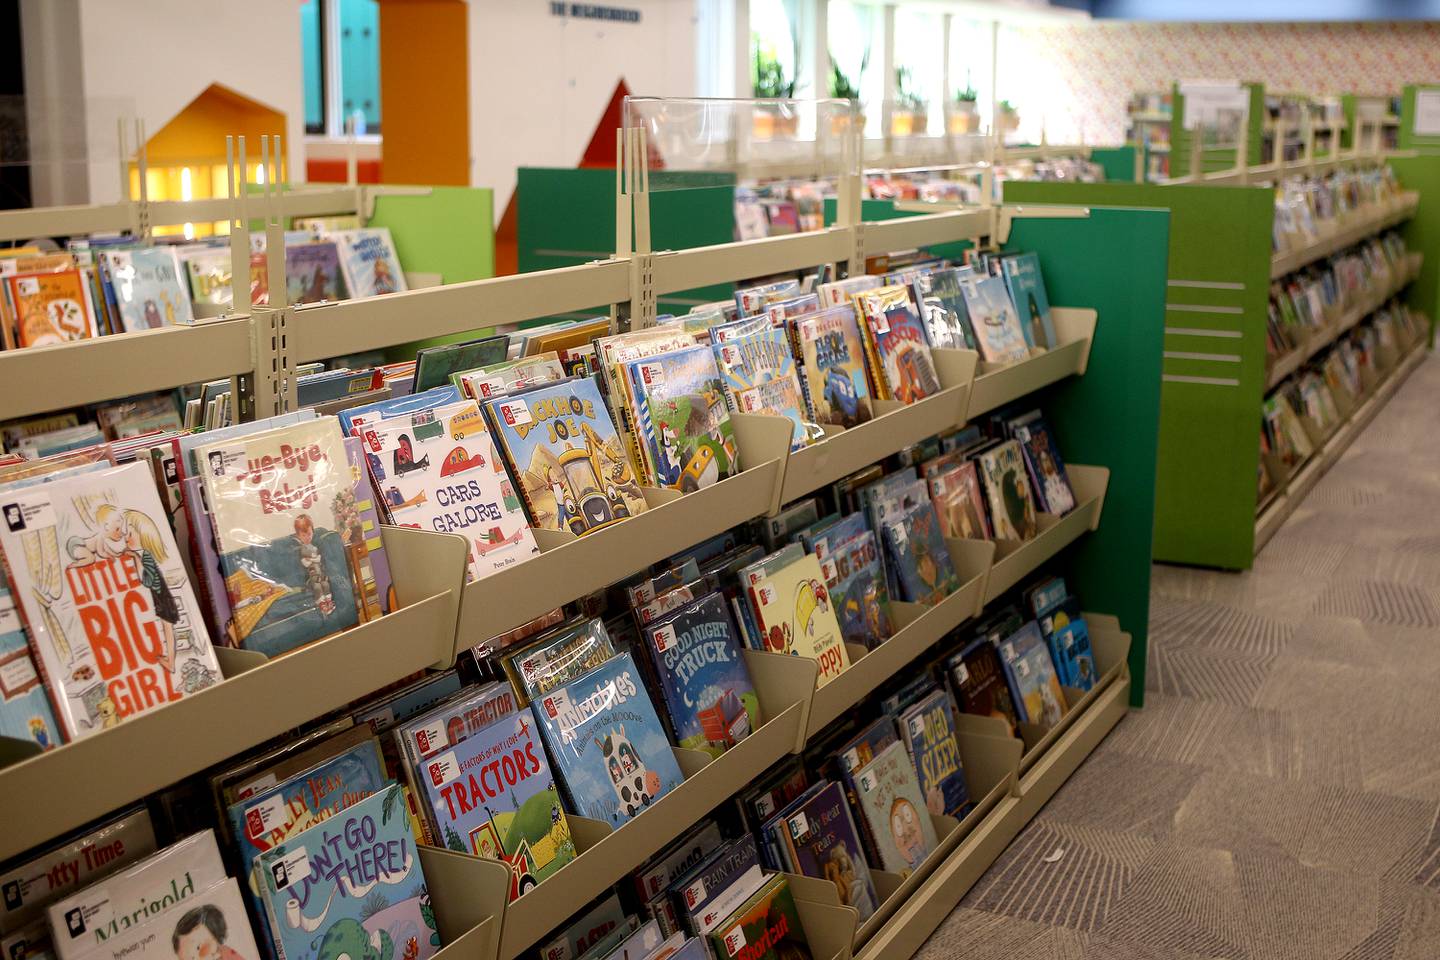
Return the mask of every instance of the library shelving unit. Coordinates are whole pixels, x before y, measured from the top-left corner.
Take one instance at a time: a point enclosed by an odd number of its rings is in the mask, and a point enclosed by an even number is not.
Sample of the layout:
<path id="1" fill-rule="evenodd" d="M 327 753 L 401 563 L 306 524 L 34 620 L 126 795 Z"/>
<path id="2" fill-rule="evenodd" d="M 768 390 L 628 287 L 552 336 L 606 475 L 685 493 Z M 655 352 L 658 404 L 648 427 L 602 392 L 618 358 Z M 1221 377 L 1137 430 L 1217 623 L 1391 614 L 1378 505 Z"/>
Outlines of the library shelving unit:
<path id="1" fill-rule="evenodd" d="M 453 662 L 457 654 L 739 523 L 773 514 L 780 506 L 937 432 L 958 427 L 1016 400 L 1045 407 L 1068 462 L 1079 504 L 1066 516 L 1041 516 L 1041 534 L 1025 543 L 952 540 L 947 544 L 965 583 L 936 606 L 896 604 L 897 634 L 873 651 L 852 649 L 853 667 L 819 690 L 813 661 L 747 651 L 763 721 L 749 737 L 718 758 L 676 749 L 685 782 L 621 828 L 569 815 L 579 856 L 534 891 L 508 904 L 509 870 L 497 863 L 443 850 L 421 851 L 449 959 L 510 960 L 529 951 L 586 901 L 611 889 L 651 855 L 884 685 L 927 659 L 944 639 L 1046 563 L 1065 575 L 1087 607 L 1100 679 L 1089 693 L 1075 692 L 1060 724 L 1013 737 L 984 718 L 965 718 L 958 737 L 975 808 L 963 821 L 937 817 L 941 846 L 909 877 L 876 872 L 882 907 L 863 927 L 829 882 L 794 877 L 802 921 L 819 957 L 909 957 L 1143 692 L 1162 342 L 1154 317 L 1163 311 L 1169 214 L 1161 210 L 992 205 L 867 222 L 861 219 L 859 148 L 843 148 L 837 223 L 812 233 L 667 251 L 651 245 L 651 211 L 667 188 L 683 203 L 679 178 L 648 168 L 645 138 L 653 113 L 628 111 L 621 166 L 615 173 L 616 252 L 595 262 L 429 288 L 369 300 L 254 309 L 251 316 L 204 323 L 233 324 L 250 338 L 256 415 L 294 408 L 294 368 L 306 361 L 484 328 L 513 329 L 531 320 L 609 305 L 614 321 L 648 326 L 665 294 L 831 263 L 856 271 L 874 256 L 934 244 L 986 243 L 1039 252 L 1063 346 L 1014 366 L 992 369 L 970 351 L 937 351 L 943 391 L 909 407 L 882 405 L 875 419 L 791 454 L 788 421 L 764 416 L 737 416 L 741 473 L 690 495 L 647 489 L 651 510 L 585 538 L 540 534 L 541 554 L 512 570 L 466 585 L 463 541 L 453 536 L 410 530 L 384 530 L 403 606 L 385 617 L 271 661 L 243 652 L 225 655 L 226 680 L 188 700 L 44 754 L 25 757 L 15 743 L 0 743 L 1 811 L 0 859 L 62 833 L 426 666 Z M 89 378 L 95 355 L 70 345 L 53 348 L 77 378 Z M 138 385 L 115 381 L 86 395 L 135 393 Z M 751 110 L 757 105 L 726 101 L 697 109 Z M 823 102 L 794 105 L 821 118 L 832 108 Z M 266 214 L 267 232 L 277 241 L 281 217 Z M 0 379 L 0 399 L 11 400 L 17 387 Z M 78 402 L 51 392 L 52 407 Z M 143 334 L 106 338 L 143 343 Z M 684 158 L 664 157 L 672 174 Z"/>
<path id="2" fill-rule="evenodd" d="M 1376 150 L 1380 141 L 1361 120 L 1355 149 L 1318 157 L 1308 147 L 1299 160 L 1212 171 L 1161 185 L 1006 183 L 1005 201 L 1156 207 L 1171 213 L 1167 294 L 1163 314 L 1155 318 L 1165 335 L 1154 545 L 1155 560 L 1244 570 L 1313 484 L 1422 358 L 1417 345 L 1387 365 L 1361 404 L 1295 476 L 1272 475 L 1280 494 L 1259 504 L 1256 487 L 1262 400 L 1282 381 L 1397 293 L 1427 316 L 1433 315 L 1436 259 L 1440 256 L 1440 224 L 1422 219 L 1419 195 L 1440 187 L 1440 158 L 1392 156 Z M 1265 346 L 1269 283 L 1392 227 L 1401 231 L 1411 255 L 1403 265 L 1343 306 L 1328 325 L 1289 355 L 1268 362 Z M 1390 163 L 1404 188 L 1395 199 L 1352 212 L 1311 240 L 1291 243 L 1277 253 L 1272 238 L 1274 203 L 1272 184 L 1281 177 Z"/>

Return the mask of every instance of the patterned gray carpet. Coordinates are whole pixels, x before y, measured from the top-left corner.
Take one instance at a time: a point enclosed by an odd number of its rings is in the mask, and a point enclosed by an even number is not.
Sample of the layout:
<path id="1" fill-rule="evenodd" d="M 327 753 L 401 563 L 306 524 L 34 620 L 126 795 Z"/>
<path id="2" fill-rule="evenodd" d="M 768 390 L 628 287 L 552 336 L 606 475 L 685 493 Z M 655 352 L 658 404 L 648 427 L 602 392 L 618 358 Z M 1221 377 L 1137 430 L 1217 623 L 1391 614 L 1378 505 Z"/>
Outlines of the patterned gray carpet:
<path id="1" fill-rule="evenodd" d="M 1127 717 L 953 912 L 918 955 L 926 960 L 1291 960 L 1435 960 L 1440 954 L 1440 546 L 1439 361 L 1425 362 L 1243 575 L 1155 567 L 1147 707 Z"/>

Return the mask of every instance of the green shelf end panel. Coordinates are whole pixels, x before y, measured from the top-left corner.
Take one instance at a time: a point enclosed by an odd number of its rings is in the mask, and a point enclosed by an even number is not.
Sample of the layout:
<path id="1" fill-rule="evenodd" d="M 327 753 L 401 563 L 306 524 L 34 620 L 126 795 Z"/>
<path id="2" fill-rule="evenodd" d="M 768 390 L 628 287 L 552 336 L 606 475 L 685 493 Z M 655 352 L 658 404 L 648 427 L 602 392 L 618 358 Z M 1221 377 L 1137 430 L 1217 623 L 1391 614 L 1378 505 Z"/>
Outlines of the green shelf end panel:
<path id="1" fill-rule="evenodd" d="M 1085 206 L 1107 205 L 1170 210 L 1168 276 L 1163 309 L 1151 321 L 1164 339 L 1154 525 L 1154 560 L 1229 569 L 1246 569 L 1253 563 L 1259 433 L 1265 378 L 1265 344 L 1273 211 L 1272 192 L 1260 187 L 1087 184 L 1012 182 L 1005 184 L 1006 202 L 1051 203 Z"/>
<path id="2" fill-rule="evenodd" d="M 1416 103 L 1417 93 L 1421 91 L 1435 92 L 1440 90 L 1440 85 L 1408 85 L 1403 88 L 1399 121 L 1398 148 L 1403 151 L 1415 150 L 1424 155 L 1433 155 L 1440 154 L 1440 135 L 1416 134 L 1414 130 L 1416 115 Z"/>
<path id="3" fill-rule="evenodd" d="M 1172 88 L 1172 104 L 1170 176 L 1177 178 L 1190 175 L 1192 131 L 1184 128 L 1184 98 L 1177 83 Z M 1248 116 L 1247 149 L 1248 165 L 1254 166 L 1261 163 L 1266 107 L 1263 83 L 1245 83 L 1250 95 Z M 1202 147 L 1201 162 L 1204 172 L 1210 173 L 1232 169 L 1236 166 L 1236 150 L 1233 146 Z"/>
<path id="4" fill-rule="evenodd" d="M 1401 234 L 1409 250 L 1421 252 L 1424 256 L 1420 275 L 1411 285 L 1407 298 L 1408 304 L 1429 318 L 1431 326 L 1429 344 L 1433 349 L 1440 305 L 1440 202 L 1433 198 L 1440 198 L 1440 152 L 1428 155 L 1391 158 L 1390 163 L 1403 187 L 1408 190 L 1418 190 L 1421 198 L 1413 217 L 1401 226 Z"/>
<path id="5" fill-rule="evenodd" d="M 1135 145 L 1128 145 L 1106 148 L 1092 148 L 1089 158 L 1103 169 L 1105 182 L 1115 182 L 1130 183 L 1136 180 L 1136 153 L 1142 149 Z"/>
<path id="6" fill-rule="evenodd" d="M 1097 310 L 1098 322 L 1085 375 L 1056 383 L 1041 396 L 1020 401 L 1025 407 L 1039 405 L 1054 428 L 1063 455 L 1072 462 L 1105 465 L 1111 472 L 1099 527 L 1065 552 L 1063 576 L 1088 609 L 1112 611 L 1133 638 L 1130 659 L 1132 705 L 1144 705 L 1159 430 L 1169 214 L 1163 210 L 1093 207 L 1088 218 L 1016 218 L 1006 248 L 1038 252 L 1050 302 Z"/>
<path id="7" fill-rule="evenodd" d="M 563 267 L 612 257 L 615 244 L 616 178 L 614 169 L 519 168 L 517 176 L 517 262 L 520 273 Z M 683 179 L 673 172 L 665 172 L 667 189 L 652 189 L 650 194 L 652 250 L 678 250 L 734 241 L 734 175 L 695 173 Z M 733 297 L 732 285 L 724 284 L 664 294 L 658 298 L 659 313 L 685 314 L 697 304 Z M 608 304 L 579 315 L 588 316 L 608 312 Z"/>

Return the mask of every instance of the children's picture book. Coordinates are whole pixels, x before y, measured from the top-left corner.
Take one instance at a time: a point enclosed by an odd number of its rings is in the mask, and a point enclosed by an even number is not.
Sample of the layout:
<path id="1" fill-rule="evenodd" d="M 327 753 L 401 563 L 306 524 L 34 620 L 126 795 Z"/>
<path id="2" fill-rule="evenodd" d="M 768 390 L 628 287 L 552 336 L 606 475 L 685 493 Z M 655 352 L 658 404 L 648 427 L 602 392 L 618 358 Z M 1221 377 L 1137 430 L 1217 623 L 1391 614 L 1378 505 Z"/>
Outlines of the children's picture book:
<path id="1" fill-rule="evenodd" d="M 581 621 L 563 624 L 522 647 L 501 654 L 500 662 L 516 692 L 519 706 L 524 708 L 536 697 L 570 681 L 608 661 L 615 653 L 615 648 L 602 621 L 597 618 L 589 618 Z"/>
<path id="2" fill-rule="evenodd" d="M 644 511 L 647 505 L 595 380 L 583 377 L 542 385 L 511 397 L 490 399 L 483 404 L 528 510 L 533 526 L 583 535 Z"/>
<path id="3" fill-rule="evenodd" d="M 725 386 L 710 348 L 702 345 L 629 362 L 627 369 L 639 416 L 637 435 L 647 452 L 657 483 L 689 493 L 737 473 L 737 449 L 725 396 Z"/>
<path id="4" fill-rule="evenodd" d="M 1037 410 L 1012 425 L 1012 436 L 1020 444 L 1022 454 L 1036 499 L 1041 511 L 1062 516 L 1074 508 L 1076 501 L 1064 464 L 1050 428 Z"/>
<path id="5" fill-rule="evenodd" d="M 1065 623 L 1054 626 L 1052 634 L 1048 638 L 1057 669 L 1063 673 L 1062 681 L 1064 685 L 1086 691 L 1092 689 L 1097 678 L 1097 671 L 1086 621 L 1077 614 L 1069 617 Z M 1054 618 L 1057 623 L 1064 614 L 1057 613 Z"/>
<path id="6" fill-rule="evenodd" d="M 503 861 L 511 868 L 510 900 L 516 899 L 552 875 L 577 855 L 563 811 L 557 787 L 533 718 L 527 710 L 501 718 L 447 750 L 422 761 L 418 780 L 422 783 L 431 818 L 438 829 L 437 841 L 448 849 Z"/>
<path id="7" fill-rule="evenodd" d="M 1058 344 L 1038 255 L 1032 251 L 1004 257 L 1001 261 L 1003 275 L 1029 345 L 1045 349 L 1054 349 Z"/>
<path id="8" fill-rule="evenodd" d="M 233 629 L 240 646 L 274 656 L 355 625 L 358 621 L 355 570 L 366 549 L 363 531 L 344 521 L 347 498 L 353 498 L 353 487 L 342 435 L 334 417 L 322 417 L 195 447 L 194 452 L 211 510 L 226 588 L 234 612 Z"/>
<path id="9" fill-rule="evenodd" d="M 960 277 L 972 273 L 968 267 L 935 270 L 921 274 L 912 282 L 915 298 L 932 347 L 976 350 L 975 336 L 960 286 Z"/>
<path id="10" fill-rule="evenodd" d="M 463 694 L 453 697 L 430 709 L 409 718 L 396 726 L 395 736 L 407 761 L 417 766 L 424 760 L 461 743 L 470 736 L 516 712 L 520 708 L 514 691 L 506 682 L 492 682 L 476 688 L 467 688 Z"/>
<path id="11" fill-rule="evenodd" d="M 451 381 L 462 389 L 466 396 L 479 400 L 486 399 L 536 384 L 564 380 L 567 374 L 556 353 L 552 351 L 546 354 L 506 360 L 480 367 L 470 372 L 457 372 L 451 375 Z"/>
<path id="12" fill-rule="evenodd" d="M 331 236 L 337 245 L 346 288 L 351 298 L 361 298 L 405 291 L 407 286 L 389 229 L 384 227 L 334 231 Z"/>
<path id="13" fill-rule="evenodd" d="M 8 276 L 4 278 L 7 297 L 14 310 L 17 344 L 22 347 L 43 346 L 96 337 L 94 313 L 84 280 L 77 269 L 52 273 Z"/>
<path id="14" fill-rule="evenodd" d="M 1033 540 L 1039 530 L 1026 472 L 1018 441 L 1008 440 L 980 454 L 977 463 L 989 509 L 994 538 L 1002 540 Z"/>
<path id="15" fill-rule="evenodd" d="M 180 255 L 188 280 L 192 303 L 219 306 L 229 306 L 232 302 L 231 280 L 232 276 L 232 256 L 228 247 L 215 247 L 191 251 Z"/>
<path id="16" fill-rule="evenodd" d="M 291 305 L 341 300 L 343 291 L 338 248 L 333 240 L 322 241 L 286 245 L 285 258 L 287 298 Z"/>
<path id="17" fill-rule="evenodd" d="M 867 821 L 879 857 L 877 868 L 908 876 L 937 845 L 937 837 L 913 766 L 903 744 L 896 742 L 884 748 L 867 764 L 853 773 L 861 816 Z"/>
<path id="18" fill-rule="evenodd" d="M 865 348 L 854 308 L 847 304 L 799 318 L 793 322 L 806 387 L 815 419 L 819 423 L 849 428 L 872 418 L 873 410 L 866 371 Z"/>
<path id="19" fill-rule="evenodd" d="M 540 960 L 575 960 L 625 921 L 625 914 L 615 893 L 611 893 L 568 924 L 560 935 L 540 945 L 537 954 Z"/>
<path id="20" fill-rule="evenodd" d="M 416 355 L 413 391 L 419 393 L 450 383 L 453 375 L 474 370 L 504 361 L 507 354 L 509 339 L 505 334 L 470 341 L 423 348 Z"/>
<path id="21" fill-rule="evenodd" d="M 710 345 L 727 394 L 732 396 L 741 391 L 774 379 L 793 378 L 795 371 L 795 360 L 786 330 L 761 318 L 753 318 L 753 331 Z"/>
<path id="22" fill-rule="evenodd" d="M 959 588 L 960 584 L 933 505 L 927 498 L 882 525 L 888 557 L 893 563 L 901 600 L 932 605 L 939 603 Z"/>
<path id="23" fill-rule="evenodd" d="M 797 377 L 793 371 L 784 377 L 775 379 L 738 391 L 735 395 L 736 409 L 742 413 L 782 417 L 791 421 L 791 450 L 803 449 L 811 440 L 811 427 L 806 403 Z"/>
<path id="24" fill-rule="evenodd" d="M 837 545 L 830 548 L 820 564 L 833 599 L 843 639 L 873 649 L 889 637 L 892 631 L 889 609 L 889 597 L 877 538 L 872 531 L 865 530 L 852 538 L 837 541 Z"/>
<path id="25" fill-rule="evenodd" d="M 737 310 L 740 317 L 749 317 L 764 313 L 767 305 L 798 297 L 801 293 L 799 280 L 789 279 L 752 287 L 737 289 L 735 296 Z"/>
<path id="26" fill-rule="evenodd" d="M 477 580 L 522 561 L 539 552 L 519 498 L 494 445 L 484 417 L 474 399 L 361 427 L 374 487 L 381 491 L 386 510 L 394 524 L 462 536 L 468 544 L 468 579 Z"/>
<path id="27" fill-rule="evenodd" d="M 659 719 L 642 682 L 641 672 L 629 653 L 623 651 L 599 667 L 541 696 L 531 704 L 536 719 L 542 728 L 547 747 L 558 766 L 575 812 L 617 826 L 625 824 L 679 785 L 684 780 Z"/>
<path id="28" fill-rule="evenodd" d="M 857 305 L 862 315 L 872 353 L 871 360 L 876 386 L 883 398 L 909 404 L 939 392 L 941 385 L 935 369 L 924 325 L 912 301 L 910 292 L 905 286 L 888 286 L 857 296 Z"/>
<path id="29" fill-rule="evenodd" d="M 897 721 L 913 763 L 928 812 L 935 815 L 960 816 L 970 800 L 954 726 L 953 705 L 947 691 L 937 689 L 905 710 Z"/>
<path id="30" fill-rule="evenodd" d="M 0 546 L 11 570 L 11 587 L 27 627 L 33 652 L 67 740 L 89 735 L 212 686 L 222 678 L 211 642 L 148 464 L 133 462 L 119 467 L 78 473 L 0 494 Z"/>
<path id="31" fill-rule="evenodd" d="M 792 862 L 798 873 L 835 882 L 842 904 L 856 909 L 862 924 L 879 906 L 879 897 L 843 789 L 839 784 L 830 782 L 785 817 L 785 832 Z"/>
<path id="32" fill-rule="evenodd" d="M 160 908 L 143 923 L 120 931 L 84 955 L 87 960 L 177 960 L 212 957 L 221 960 L 259 960 L 262 954 L 254 938 L 238 882 L 232 878 L 225 878 L 170 905 L 165 898 L 155 905 Z"/>
<path id="33" fill-rule="evenodd" d="M 687 605 L 643 630 L 675 741 L 678 747 L 702 750 L 716 757 L 749 735 L 760 723 L 758 699 L 741 653 L 737 634 L 725 596 L 715 591 Z"/>
<path id="34" fill-rule="evenodd" d="M 103 251 L 101 255 L 107 266 L 117 306 L 126 331 L 137 331 L 194 322 L 186 281 L 182 279 L 178 258 L 172 246 L 157 246 Z"/>
<path id="35" fill-rule="evenodd" d="M 353 493 L 348 500 L 341 494 L 336 517 L 352 531 L 351 539 L 363 540 L 366 548 L 365 561 L 358 569 L 360 590 L 357 596 L 357 608 L 365 621 L 398 608 L 398 601 L 380 528 L 380 517 L 373 486 L 369 479 L 367 461 L 359 437 L 345 437 L 344 443 L 353 483 Z"/>
<path id="36" fill-rule="evenodd" d="M 697 935 L 707 934 L 723 921 L 757 891 L 764 881 L 755 836 L 746 834 L 727 842 L 671 884 L 670 889 L 676 910 L 684 928 Z"/>
<path id="37" fill-rule="evenodd" d="M 1066 707 L 1066 701 L 1047 645 L 1035 621 L 1029 621 L 1019 631 L 1000 643 L 999 649 L 1020 721 L 1047 727 L 1052 726 L 1062 718 Z"/>
<path id="38" fill-rule="evenodd" d="M 42 751 L 59 746 L 63 738 L 38 668 L 33 657 L 18 609 L 4 572 L 0 563 L 0 735 L 14 740 L 34 742 Z"/>
<path id="39" fill-rule="evenodd" d="M 330 960 L 337 957 L 424 960 L 436 953 L 441 945 L 434 911 L 409 823 L 402 786 L 392 785 L 344 810 L 335 817 L 299 832 L 259 858 L 255 871 L 279 954 L 286 960 Z"/>
<path id="40" fill-rule="evenodd" d="M 1028 343 L 1003 279 L 982 273 L 960 279 L 960 286 L 975 336 L 977 347 L 982 359 L 990 363 L 1005 364 L 1021 361 L 1029 358 Z"/>
<path id="41" fill-rule="evenodd" d="M 994 644 L 982 636 L 972 641 L 946 661 L 946 671 L 958 710 L 963 713 L 994 717 L 1005 722 L 1013 735 L 1019 720 L 1006 678 L 1005 671 Z"/>
<path id="42" fill-rule="evenodd" d="M 759 628 L 764 638 L 764 649 L 770 652 L 801 656 L 816 660 L 820 671 L 817 685 L 823 686 L 849 667 L 849 659 L 830 594 L 818 561 L 813 555 L 801 554 L 798 558 L 770 572 L 754 571 L 747 574 L 747 587 L 754 602 Z"/>
<path id="43" fill-rule="evenodd" d="M 792 893 L 783 875 L 772 875 L 759 891 L 709 936 L 715 956 L 735 960 L 807 960 L 812 956 Z"/>
<path id="44" fill-rule="evenodd" d="M 929 479 L 931 499 L 939 519 L 942 533 L 946 538 L 987 540 L 992 536 L 975 461 L 966 460 L 936 471 Z"/>

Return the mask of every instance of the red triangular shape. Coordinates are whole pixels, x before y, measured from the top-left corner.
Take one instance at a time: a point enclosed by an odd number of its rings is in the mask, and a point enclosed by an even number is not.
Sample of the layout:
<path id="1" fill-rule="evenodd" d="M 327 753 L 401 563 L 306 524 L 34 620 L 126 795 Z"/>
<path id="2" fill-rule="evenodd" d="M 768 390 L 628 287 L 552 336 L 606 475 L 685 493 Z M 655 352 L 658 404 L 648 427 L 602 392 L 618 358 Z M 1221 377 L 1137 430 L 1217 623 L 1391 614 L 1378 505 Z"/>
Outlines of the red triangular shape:
<path id="1" fill-rule="evenodd" d="M 622 77 L 618 82 L 614 92 L 600 119 L 579 163 L 580 168 L 598 168 L 613 169 L 617 166 L 615 133 L 623 122 L 623 99 L 631 94 L 628 86 Z M 663 169 L 663 163 L 653 144 L 647 144 L 651 169 Z"/>

